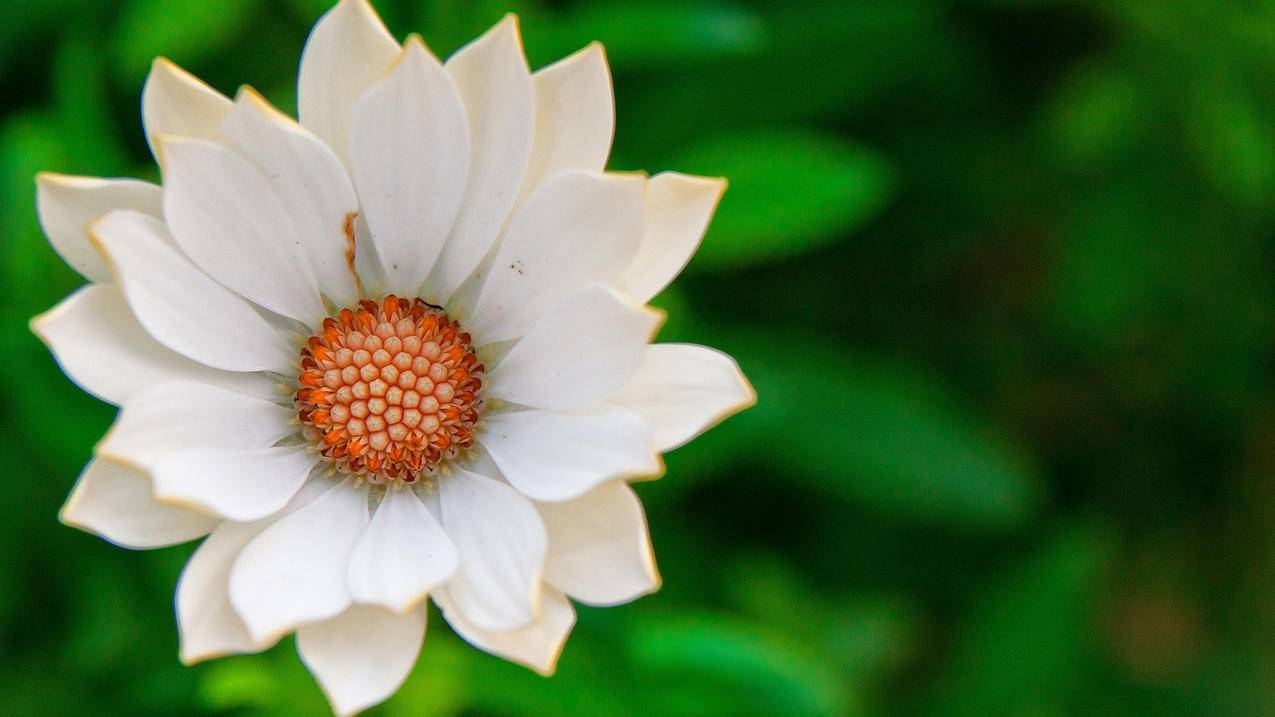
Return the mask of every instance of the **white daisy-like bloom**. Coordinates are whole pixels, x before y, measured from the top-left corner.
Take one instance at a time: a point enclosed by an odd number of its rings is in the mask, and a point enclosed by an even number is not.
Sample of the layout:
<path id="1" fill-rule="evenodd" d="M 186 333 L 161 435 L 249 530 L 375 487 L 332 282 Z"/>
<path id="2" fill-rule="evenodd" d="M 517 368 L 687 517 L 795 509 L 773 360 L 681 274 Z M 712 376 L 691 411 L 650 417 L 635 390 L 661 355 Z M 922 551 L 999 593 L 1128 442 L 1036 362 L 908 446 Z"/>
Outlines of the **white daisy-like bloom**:
<path id="1" fill-rule="evenodd" d="M 663 315 L 643 306 L 683 268 L 702 238 L 725 182 L 673 173 L 653 176 L 605 173 L 615 118 L 609 71 L 598 44 L 532 74 L 512 15 L 443 63 L 415 36 L 397 43 L 365 0 L 342 0 L 313 29 L 300 64 L 298 123 L 246 87 L 231 101 L 166 60 L 156 60 L 143 92 L 144 129 L 162 172 L 163 184 L 42 174 L 37 181 L 40 220 L 55 250 L 90 282 L 32 324 L 72 381 L 122 410 L 61 511 L 63 521 L 135 550 L 205 538 L 179 578 L 176 603 L 183 662 L 264 650 L 289 633 L 338 714 L 350 714 L 387 699 L 407 677 L 422 647 L 429 597 L 464 640 L 549 675 L 575 620 L 572 602 L 616 605 L 657 590 L 659 582 L 642 507 L 627 481 L 657 477 L 661 456 L 755 399 L 732 358 L 699 345 L 650 344 Z"/>

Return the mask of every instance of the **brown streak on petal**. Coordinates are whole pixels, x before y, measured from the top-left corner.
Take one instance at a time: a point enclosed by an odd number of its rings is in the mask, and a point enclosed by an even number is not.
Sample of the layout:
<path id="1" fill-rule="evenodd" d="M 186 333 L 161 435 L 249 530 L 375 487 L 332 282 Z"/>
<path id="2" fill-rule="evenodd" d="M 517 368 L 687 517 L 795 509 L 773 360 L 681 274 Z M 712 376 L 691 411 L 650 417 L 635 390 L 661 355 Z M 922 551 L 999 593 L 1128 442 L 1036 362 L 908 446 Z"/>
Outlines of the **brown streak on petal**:
<path id="1" fill-rule="evenodd" d="M 346 241 L 345 257 L 348 269 L 352 275 L 356 286 L 356 292 L 359 297 L 364 296 L 364 288 L 355 266 L 356 254 L 356 232 L 355 223 L 359 215 L 359 212 L 351 212 L 346 215 L 343 225 L 343 230 Z"/>

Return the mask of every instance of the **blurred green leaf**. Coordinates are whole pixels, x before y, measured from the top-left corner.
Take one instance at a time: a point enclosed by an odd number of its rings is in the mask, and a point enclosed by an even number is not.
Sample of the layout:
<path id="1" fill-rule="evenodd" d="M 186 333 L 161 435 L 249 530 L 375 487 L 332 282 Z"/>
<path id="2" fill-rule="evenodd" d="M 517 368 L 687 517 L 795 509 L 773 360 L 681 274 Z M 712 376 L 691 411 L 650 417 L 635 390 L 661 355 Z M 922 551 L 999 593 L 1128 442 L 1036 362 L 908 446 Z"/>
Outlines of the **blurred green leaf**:
<path id="1" fill-rule="evenodd" d="M 910 658 L 918 627 L 918 615 L 896 598 L 861 595 L 848 599 L 820 595 L 779 555 L 742 554 L 731 567 L 730 593 L 736 605 L 817 649 L 837 666 L 844 678 L 865 690 Z"/>
<path id="2" fill-rule="evenodd" d="M 761 131 L 712 136 L 683 153 L 672 165 L 679 170 L 728 178 L 730 185 L 703 245 L 691 264 L 696 268 L 728 268 L 785 258 L 843 238 L 877 214 L 893 195 L 896 180 L 888 162 L 878 153 L 831 136 L 799 131 Z"/>
<path id="3" fill-rule="evenodd" d="M 675 284 L 668 287 L 650 302 L 650 306 L 666 313 L 666 319 L 659 331 L 659 340 L 667 342 L 681 341 L 691 321 L 692 312 L 688 300 L 682 291 Z"/>
<path id="4" fill-rule="evenodd" d="M 11 118 L 0 133 L 0 201 L 6 209 L 0 215 L 0 228 L 4 237 L 4 288 L 10 293 L 4 307 L 18 312 L 39 307 L 49 295 L 57 295 L 59 288 L 68 288 L 78 283 L 73 272 L 64 266 L 42 235 L 37 220 L 35 202 L 35 176 L 39 171 L 65 168 L 69 161 L 69 154 L 57 131 L 58 124 L 47 114 L 28 114 Z"/>
<path id="5" fill-rule="evenodd" d="M 128 162 L 115 131 L 107 85 L 101 81 L 101 48 L 87 36 L 78 35 L 67 38 L 59 50 L 54 69 L 54 83 L 58 137 L 68 155 L 75 158 L 75 173 L 103 176 L 118 176 L 126 170 Z"/>
<path id="6" fill-rule="evenodd" d="M 669 68 L 645 86 L 619 85 L 621 114 L 617 136 L 619 148 L 638 148 L 635 166 L 645 166 L 671 147 L 680 147 L 695 137 L 743 128 L 781 126 L 823 118 L 839 123 L 873 98 L 919 76 L 960 70 L 959 63 L 953 61 L 954 46 L 939 22 L 940 6 L 926 0 L 895 0 L 889 3 L 836 0 L 810 0 L 799 3 L 775 3 L 768 6 L 764 18 L 768 42 L 759 52 L 722 58 L 708 65 Z"/>
<path id="7" fill-rule="evenodd" d="M 320 17 L 330 10 L 336 3 L 332 0 L 287 0 L 287 4 L 292 8 L 297 19 L 304 23 L 317 23 Z"/>
<path id="8" fill-rule="evenodd" d="M 0 215 L 0 230 L 5 238 L 3 268 L 5 302 L 0 314 L 0 345 L 5 355 L 30 367 L 27 371 L 2 373 L 0 380 L 26 426 L 58 426 L 58 430 L 31 430 L 24 436 L 47 453 L 50 462 L 70 477 L 76 474 L 105 426 L 112 409 L 83 393 L 66 380 L 26 324 L 34 314 L 49 308 L 82 280 L 57 257 L 40 231 L 35 213 L 35 175 L 39 170 L 64 167 L 69 159 L 56 123 L 43 114 L 13 118 L 0 134 L 0 201 L 8 210 Z"/>
<path id="9" fill-rule="evenodd" d="M 412 717 L 423 714 L 440 717 L 461 713 L 467 703 L 472 702 L 468 691 L 480 686 L 471 675 L 471 661 L 482 658 L 471 646 L 456 639 L 448 639 L 440 614 L 435 612 L 429 619 L 431 623 L 421 657 L 409 678 L 395 695 L 378 711 L 389 717 Z"/>
<path id="10" fill-rule="evenodd" d="M 214 663 L 204 670 L 201 685 L 202 701 L 209 706 L 220 710 L 237 709 L 265 709 L 277 701 L 276 678 L 260 659 L 230 659 Z"/>
<path id="11" fill-rule="evenodd" d="M 409 0 L 400 6 L 406 19 L 402 26 L 412 32 L 421 32 L 432 50 L 440 57 L 445 58 L 487 31 L 509 13 L 518 14 L 527 52 L 534 59 L 537 48 L 526 39 L 529 33 L 535 33 L 540 25 L 552 22 L 553 16 L 543 8 L 540 0 L 432 0 L 428 2 L 414 2 Z"/>
<path id="12" fill-rule="evenodd" d="M 731 428 L 764 437 L 785 479 L 828 491 L 887 516 L 979 529 L 1002 529 L 1019 524 L 1036 511 L 1042 500 L 1040 479 L 1028 454 L 995 431 L 968 406 L 964 406 L 939 382 L 917 369 L 871 361 L 837 348 L 835 344 L 768 333 L 764 344 L 740 335 L 727 343 L 758 392 L 758 406 L 742 414 Z"/>
<path id="13" fill-rule="evenodd" d="M 92 581 L 96 589 L 92 598 L 74 603 L 77 613 L 74 617 L 81 629 L 74 632 L 66 647 L 64 658 L 71 665 L 84 669 L 125 661 L 150 626 L 142 608 L 145 602 L 138 592 L 130 590 L 129 574 L 116 570 L 116 565 L 107 564 L 93 567 Z M 165 622 L 166 629 L 173 627 L 171 619 Z M 175 643 L 173 637 L 166 637 L 165 641 Z"/>
<path id="14" fill-rule="evenodd" d="M 655 710 L 667 714 L 786 715 L 846 715 L 855 713 L 848 693 L 832 667 L 804 645 L 758 625 L 721 616 L 684 614 L 676 616 L 648 616 L 628 632 L 629 651 L 640 669 L 678 676 L 661 691 L 647 696 Z"/>
<path id="15" fill-rule="evenodd" d="M 294 640 L 284 640 L 282 644 L 261 655 L 252 655 L 219 660 L 202 668 L 199 694 L 202 704 L 219 712 L 232 710 L 257 717 L 282 717 L 299 714 L 325 714 L 330 712 L 330 707 L 295 651 Z"/>
<path id="16" fill-rule="evenodd" d="M 1044 118 L 1045 135 L 1070 166 L 1089 166 L 1099 162 L 1108 163 L 1125 156 L 1139 143 L 1140 135 L 1154 120 L 1148 114 L 1154 110 L 1146 87 L 1127 74 L 1105 65 L 1085 69 L 1064 83 L 1048 106 Z"/>
<path id="17" fill-rule="evenodd" d="M 93 12 L 101 3 L 96 0 L 8 0 L 0 4 L 0 63 L 0 78 L 22 68 L 21 57 L 30 52 L 32 42 L 45 40 L 48 32 L 60 25 L 65 28 L 75 24 L 67 18 L 85 19 L 93 17 Z"/>
<path id="18" fill-rule="evenodd" d="M 117 30 L 117 68 L 121 76 L 131 83 L 146 74 L 154 58 L 162 56 L 172 58 L 180 64 L 195 62 L 235 42 L 260 4 L 249 0 L 220 0 L 214 3 L 203 0 L 129 0 L 122 12 Z"/>
<path id="19" fill-rule="evenodd" d="M 1055 296 L 1060 320 L 1075 330 L 1085 332 L 1084 338 L 1094 350 L 1102 350 L 1106 341 L 1094 341 L 1095 337 L 1115 339 L 1161 310 L 1157 301 L 1174 277 L 1174 265 L 1179 259 L 1168 237 L 1173 228 L 1156 202 L 1150 203 L 1118 186 L 1108 188 L 1092 202 L 1078 209 L 1053 266 Z"/>
<path id="20" fill-rule="evenodd" d="M 1243 88 L 1235 86 L 1226 69 L 1219 69 L 1219 75 L 1203 82 L 1187 115 L 1191 135 L 1206 172 L 1219 187 L 1246 206 L 1267 207 L 1275 203 L 1275 137 L 1269 112 L 1255 103 Z"/>
<path id="21" fill-rule="evenodd" d="M 662 0 L 646 3 L 608 1 L 582 5 L 552 21 L 526 25 L 526 42 L 534 60 L 550 61 L 568 55 L 594 40 L 600 41 L 606 46 L 608 58 L 614 70 L 623 70 L 630 67 L 685 70 L 689 65 L 718 58 L 754 54 L 765 45 L 768 35 L 764 19 L 754 11 L 737 4 L 723 2 L 707 5 L 672 3 Z"/>
<path id="22" fill-rule="evenodd" d="M 1074 210 L 1056 253 L 1046 294 L 1051 318 L 1073 349 L 1090 358 L 1119 363 L 1137 376 L 1122 403 L 1135 399 L 1156 406 L 1187 389 L 1193 396 L 1192 410 L 1227 416 L 1264 401 L 1250 390 L 1267 372 L 1267 338 L 1275 327 L 1275 317 L 1263 308 L 1275 302 L 1275 288 L 1268 280 L 1262 244 L 1250 235 L 1236 235 L 1230 225 L 1204 218 L 1220 211 L 1218 201 L 1205 196 L 1174 197 L 1174 177 L 1112 179 Z M 1143 366 L 1139 357 L 1153 350 L 1158 359 Z"/>
<path id="23" fill-rule="evenodd" d="M 944 715 L 1036 715 L 1056 712 L 1083 684 L 1082 677 L 1090 663 L 1090 626 L 1102 586 L 1105 566 L 1113 554 L 1112 535 L 1095 525 L 1079 524 L 1065 529 L 981 597 L 960 631 L 950 659 L 944 690 L 933 713 Z"/>

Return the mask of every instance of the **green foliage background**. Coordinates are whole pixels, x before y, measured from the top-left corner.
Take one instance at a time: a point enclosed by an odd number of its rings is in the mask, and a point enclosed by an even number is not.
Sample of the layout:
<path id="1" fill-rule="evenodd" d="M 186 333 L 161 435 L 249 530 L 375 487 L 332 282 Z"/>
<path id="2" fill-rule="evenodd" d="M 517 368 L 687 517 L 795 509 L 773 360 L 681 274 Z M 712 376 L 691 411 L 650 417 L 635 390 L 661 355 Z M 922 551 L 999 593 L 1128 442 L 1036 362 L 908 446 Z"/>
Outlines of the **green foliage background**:
<path id="1" fill-rule="evenodd" d="M 600 38 L 616 73 L 619 126 L 613 168 L 678 169 L 732 179 L 717 221 L 692 269 L 658 300 L 671 314 L 662 338 L 718 345 L 735 354 L 760 393 L 760 405 L 668 457 L 668 476 L 642 487 L 666 587 L 658 594 L 617 610 L 583 610 L 556 677 L 548 681 L 463 645 L 435 614 L 416 674 L 376 715 L 1275 715 L 1275 2 L 1164 0 L 604 0 L 379 0 L 378 6 L 397 35 L 418 31 L 444 56 L 511 10 L 519 12 L 534 67 Z M 326 706 L 287 642 L 270 653 L 184 668 L 177 663 L 171 589 L 191 546 L 135 555 L 58 524 L 55 513 L 113 412 L 72 387 L 26 328 L 27 319 L 70 292 L 80 280 L 48 249 L 33 217 L 35 172 L 154 177 L 141 132 L 137 97 L 151 57 L 163 53 L 228 93 L 247 82 L 290 110 L 300 46 L 328 0 L 8 0 L 0 5 L 0 281 L 3 285 L 0 452 L 0 712 L 18 715 L 321 715 Z"/>

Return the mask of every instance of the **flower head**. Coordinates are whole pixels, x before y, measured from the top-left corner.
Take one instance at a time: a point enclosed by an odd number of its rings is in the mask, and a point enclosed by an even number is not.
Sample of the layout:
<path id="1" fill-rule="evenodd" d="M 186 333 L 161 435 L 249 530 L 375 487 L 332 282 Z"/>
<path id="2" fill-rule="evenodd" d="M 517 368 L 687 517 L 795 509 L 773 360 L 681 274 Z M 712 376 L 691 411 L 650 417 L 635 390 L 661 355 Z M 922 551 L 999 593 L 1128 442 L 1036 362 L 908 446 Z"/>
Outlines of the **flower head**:
<path id="1" fill-rule="evenodd" d="M 299 652 L 341 715 L 385 700 L 407 676 L 422 646 L 429 597 L 459 635 L 480 648 L 549 674 L 575 618 L 571 600 L 594 605 L 620 604 L 659 588 L 642 509 L 627 481 L 661 474 L 660 456 L 754 399 L 731 358 L 701 346 L 649 344 L 663 316 L 643 306 L 681 270 L 699 243 L 725 183 L 673 173 L 653 176 L 605 173 L 614 120 L 609 72 L 597 45 L 532 74 L 511 16 L 442 64 L 416 36 L 399 45 L 364 0 L 342 0 L 315 26 L 301 62 L 298 123 L 246 88 L 232 101 L 163 59 L 156 61 L 143 93 L 144 122 L 164 183 L 42 175 L 38 181 L 40 218 L 54 248 L 91 282 L 32 324 L 74 382 L 122 410 L 63 508 L 62 519 L 128 548 L 154 548 L 204 537 L 176 588 L 182 659 L 189 663 L 225 654 L 261 651 L 295 631 Z"/>

